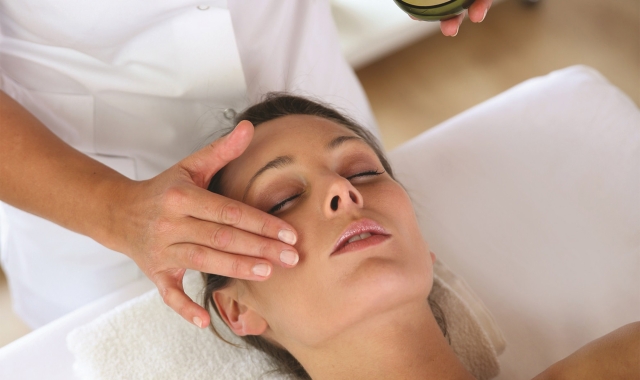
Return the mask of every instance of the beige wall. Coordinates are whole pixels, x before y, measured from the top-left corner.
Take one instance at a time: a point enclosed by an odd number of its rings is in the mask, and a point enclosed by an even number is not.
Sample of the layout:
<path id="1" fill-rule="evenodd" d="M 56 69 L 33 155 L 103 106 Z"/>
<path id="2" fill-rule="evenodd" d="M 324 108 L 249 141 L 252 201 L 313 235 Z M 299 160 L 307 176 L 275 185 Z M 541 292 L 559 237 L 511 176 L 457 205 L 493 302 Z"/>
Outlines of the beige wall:
<path id="1" fill-rule="evenodd" d="M 434 36 L 425 39 L 388 57 L 359 70 L 358 74 L 366 90 L 381 128 L 385 146 L 390 149 L 462 111 L 499 93 L 531 77 L 545 74 L 551 71 L 575 64 L 586 64 L 597 69 L 629 95 L 636 103 L 640 105 L 640 0 L 542 0 L 534 7 L 524 6 L 521 0 L 507 0 L 492 8 L 483 24 L 473 25 L 466 20 L 457 37 Z"/>

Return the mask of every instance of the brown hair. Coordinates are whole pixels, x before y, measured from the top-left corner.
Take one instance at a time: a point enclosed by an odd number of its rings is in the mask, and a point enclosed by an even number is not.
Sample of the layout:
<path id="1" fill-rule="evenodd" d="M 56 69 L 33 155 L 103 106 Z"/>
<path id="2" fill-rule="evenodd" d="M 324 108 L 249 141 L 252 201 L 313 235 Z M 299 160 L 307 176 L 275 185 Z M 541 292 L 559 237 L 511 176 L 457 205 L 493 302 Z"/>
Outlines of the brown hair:
<path id="1" fill-rule="evenodd" d="M 382 149 L 373 135 L 367 130 L 350 118 L 331 108 L 318 102 L 297 96 L 273 92 L 266 95 L 263 101 L 247 109 L 235 118 L 236 124 L 243 120 L 248 120 L 256 127 L 265 122 L 289 115 L 304 115 L 317 116 L 334 122 L 353 132 L 371 147 L 377 156 L 387 173 L 394 179 L 392 169 Z M 249 345 L 267 354 L 275 364 L 277 372 L 298 377 L 302 379 L 311 379 L 298 360 L 285 349 L 260 336 L 248 336 L 241 337 Z M 204 308 L 210 312 L 212 308 L 220 318 L 220 313 L 213 301 L 212 294 L 217 290 L 222 289 L 230 285 L 233 279 L 228 277 L 212 274 L 202 273 L 205 282 L 204 297 Z M 444 335 L 447 336 L 446 322 L 442 311 L 436 303 L 429 299 L 429 304 Z M 224 167 L 214 175 L 207 189 L 215 193 L 222 194 L 221 179 L 224 172 Z M 218 337 L 226 341 L 216 330 L 212 322 L 211 328 Z M 231 132 L 229 129 L 223 136 Z"/>

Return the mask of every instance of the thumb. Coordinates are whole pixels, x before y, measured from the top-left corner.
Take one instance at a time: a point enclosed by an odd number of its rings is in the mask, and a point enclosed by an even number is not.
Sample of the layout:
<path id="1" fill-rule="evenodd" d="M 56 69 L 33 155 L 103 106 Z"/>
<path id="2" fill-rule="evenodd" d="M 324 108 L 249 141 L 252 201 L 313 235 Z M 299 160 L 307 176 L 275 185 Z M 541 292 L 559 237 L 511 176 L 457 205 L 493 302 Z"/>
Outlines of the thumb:
<path id="1" fill-rule="evenodd" d="M 223 167 L 228 163 L 241 155 L 246 149 L 252 140 L 254 128 L 251 122 L 243 119 L 234 129 L 231 133 L 213 142 L 205 147 L 182 160 L 178 165 L 188 171 L 195 183 L 202 187 L 206 186 L 214 175 Z"/>

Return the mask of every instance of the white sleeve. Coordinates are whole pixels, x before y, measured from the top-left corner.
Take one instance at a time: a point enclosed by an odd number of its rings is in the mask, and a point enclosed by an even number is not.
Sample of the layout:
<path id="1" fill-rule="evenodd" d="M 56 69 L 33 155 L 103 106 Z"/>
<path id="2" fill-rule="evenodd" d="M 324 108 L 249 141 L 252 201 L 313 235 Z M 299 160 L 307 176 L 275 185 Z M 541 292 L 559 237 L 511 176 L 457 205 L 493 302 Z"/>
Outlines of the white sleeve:
<path id="1" fill-rule="evenodd" d="M 377 126 L 366 96 L 353 70 L 344 57 L 341 50 L 337 30 L 333 20 L 329 1 L 264 1 L 237 0 L 228 2 L 248 90 L 249 104 L 257 103 L 265 93 L 272 91 L 286 91 L 291 93 L 318 99 L 335 107 L 368 128 L 379 137 Z"/>

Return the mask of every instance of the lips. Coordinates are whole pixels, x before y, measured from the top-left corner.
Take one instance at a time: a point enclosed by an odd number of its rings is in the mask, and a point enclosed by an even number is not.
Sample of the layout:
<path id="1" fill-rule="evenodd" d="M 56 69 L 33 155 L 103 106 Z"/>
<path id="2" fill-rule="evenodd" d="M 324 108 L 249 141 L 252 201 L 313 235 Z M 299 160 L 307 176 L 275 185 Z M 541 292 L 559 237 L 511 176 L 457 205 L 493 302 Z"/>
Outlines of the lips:
<path id="1" fill-rule="evenodd" d="M 344 231 L 338 239 L 331 254 L 332 255 L 346 251 L 362 249 L 379 243 L 387 239 L 390 235 L 381 225 L 374 221 L 369 219 L 361 219 L 361 220 L 351 223 Z"/>

